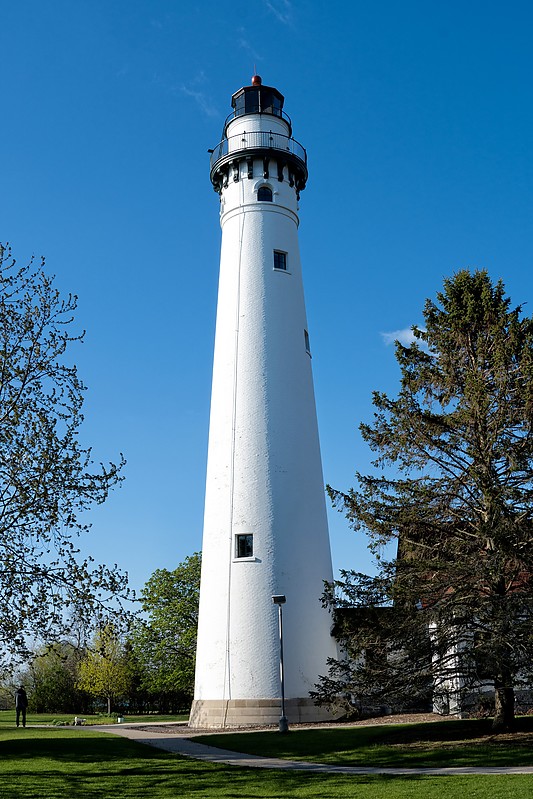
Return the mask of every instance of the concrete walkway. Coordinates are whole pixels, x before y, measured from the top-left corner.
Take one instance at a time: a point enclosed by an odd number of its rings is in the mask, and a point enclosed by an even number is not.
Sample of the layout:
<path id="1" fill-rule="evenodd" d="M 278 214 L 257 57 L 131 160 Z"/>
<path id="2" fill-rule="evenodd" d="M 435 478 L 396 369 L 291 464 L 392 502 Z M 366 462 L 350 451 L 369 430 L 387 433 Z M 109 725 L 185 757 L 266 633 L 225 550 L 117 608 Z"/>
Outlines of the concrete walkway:
<path id="1" fill-rule="evenodd" d="M 427 768 L 398 768 L 338 766 L 266 757 L 235 752 L 194 742 L 194 733 L 185 726 L 180 727 L 176 724 L 176 734 L 169 735 L 168 724 L 159 723 L 145 724 L 109 725 L 92 726 L 88 729 L 114 734 L 173 753 L 199 760 L 232 766 L 325 773 L 350 774 L 354 775 L 441 776 L 485 774 L 489 775 L 520 774 L 533 774 L 533 766 L 505 767 L 449 767 Z M 168 729 L 158 731 L 158 726 Z"/>

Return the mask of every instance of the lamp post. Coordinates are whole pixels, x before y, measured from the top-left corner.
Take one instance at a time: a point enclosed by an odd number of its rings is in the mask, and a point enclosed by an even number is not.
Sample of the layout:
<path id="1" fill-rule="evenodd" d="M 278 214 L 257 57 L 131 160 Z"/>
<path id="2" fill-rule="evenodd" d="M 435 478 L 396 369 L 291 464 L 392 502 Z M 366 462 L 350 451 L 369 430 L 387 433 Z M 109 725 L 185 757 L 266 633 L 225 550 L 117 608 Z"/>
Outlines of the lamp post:
<path id="1" fill-rule="evenodd" d="M 273 595 L 272 598 L 273 603 L 278 607 L 280 654 L 279 658 L 280 672 L 281 702 L 281 715 L 279 721 L 279 732 L 286 733 L 289 729 L 288 720 L 285 714 L 284 672 L 283 649 L 283 631 L 282 608 L 283 605 L 286 601 L 286 595 Z"/>

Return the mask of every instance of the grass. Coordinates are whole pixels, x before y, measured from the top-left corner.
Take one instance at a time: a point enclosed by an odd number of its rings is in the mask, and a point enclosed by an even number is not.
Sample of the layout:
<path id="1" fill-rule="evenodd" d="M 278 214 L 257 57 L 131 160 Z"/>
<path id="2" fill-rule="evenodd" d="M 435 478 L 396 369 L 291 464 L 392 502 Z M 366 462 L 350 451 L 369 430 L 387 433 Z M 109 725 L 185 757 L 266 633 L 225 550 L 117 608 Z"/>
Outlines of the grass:
<path id="1" fill-rule="evenodd" d="M 85 719 L 87 725 L 104 724 L 109 724 L 116 723 L 116 713 L 113 717 L 105 714 L 86 714 L 80 713 L 76 714 L 46 713 L 33 713 L 29 711 L 27 715 L 27 724 L 50 724 L 59 723 L 72 724 L 76 715 Z M 188 720 L 188 715 L 160 715 L 150 714 L 148 715 L 124 715 L 126 721 L 131 723 L 144 722 L 179 722 Z M 8 710 L 0 711 L 0 725 L 5 724 L 15 723 L 15 710 Z"/>
<path id="2" fill-rule="evenodd" d="M 197 741 L 230 750 L 281 758 L 350 766 L 414 767 L 481 766 L 533 766 L 533 717 L 524 717 L 517 720 L 517 731 L 510 735 L 494 735 L 490 728 L 490 721 L 481 720 L 436 722 L 428 724 L 395 725 L 292 730 L 287 736 L 277 732 L 229 733 L 201 736 Z"/>
<path id="3" fill-rule="evenodd" d="M 116 736 L 99 733 L 83 728 L 15 728 L 0 722 L 0 798 L 5 799 L 63 799 L 67 796 L 76 799 L 118 799 L 141 796 L 145 799 L 237 799 L 277 799 L 281 797 L 335 799 L 441 799 L 444 794 L 449 799 L 484 799 L 488 794 L 493 799 L 531 799 L 531 776 L 371 777 L 258 770 L 217 765 L 186 759 Z M 241 742 L 249 736 L 241 735 Z"/>

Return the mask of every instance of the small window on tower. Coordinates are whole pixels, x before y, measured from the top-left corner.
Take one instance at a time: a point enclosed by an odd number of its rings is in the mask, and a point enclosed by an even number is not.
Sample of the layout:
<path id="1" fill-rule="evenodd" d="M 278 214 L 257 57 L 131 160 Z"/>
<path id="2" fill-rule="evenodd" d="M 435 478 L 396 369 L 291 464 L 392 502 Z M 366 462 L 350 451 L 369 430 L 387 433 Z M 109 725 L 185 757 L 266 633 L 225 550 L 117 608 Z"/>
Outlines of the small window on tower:
<path id="1" fill-rule="evenodd" d="M 253 534 L 237 534 L 235 538 L 236 540 L 236 547 L 235 556 L 237 559 L 244 558 L 253 558 Z"/>
<path id="2" fill-rule="evenodd" d="M 305 347 L 308 354 L 311 355 L 310 344 L 309 335 L 307 330 L 304 330 L 304 335 Z"/>
<path id="3" fill-rule="evenodd" d="M 286 271 L 287 269 L 287 253 L 279 251 L 274 251 L 274 269 Z"/>
<path id="4" fill-rule="evenodd" d="M 273 196 L 272 189 L 267 186 L 261 186 L 258 190 L 257 197 L 258 201 L 264 201 L 273 202 Z"/>

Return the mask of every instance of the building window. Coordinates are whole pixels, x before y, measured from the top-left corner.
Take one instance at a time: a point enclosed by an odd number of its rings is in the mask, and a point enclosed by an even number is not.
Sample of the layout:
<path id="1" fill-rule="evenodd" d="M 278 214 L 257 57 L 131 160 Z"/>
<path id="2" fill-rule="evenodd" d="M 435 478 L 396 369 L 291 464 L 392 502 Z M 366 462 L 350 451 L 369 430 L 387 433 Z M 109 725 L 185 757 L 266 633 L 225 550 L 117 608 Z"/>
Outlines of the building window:
<path id="1" fill-rule="evenodd" d="M 235 557 L 238 558 L 249 558 L 253 557 L 253 534 L 237 534 L 235 538 L 236 542 Z"/>
<path id="2" fill-rule="evenodd" d="M 308 331 L 304 329 L 304 336 L 305 348 L 308 354 L 311 355 L 310 344 Z"/>
<path id="3" fill-rule="evenodd" d="M 279 251 L 274 251 L 274 269 L 286 271 L 287 269 L 287 253 Z"/>
<path id="4" fill-rule="evenodd" d="M 258 201 L 265 201 L 272 202 L 273 198 L 273 194 L 271 188 L 267 186 L 261 186 L 258 190 L 257 197 Z"/>

